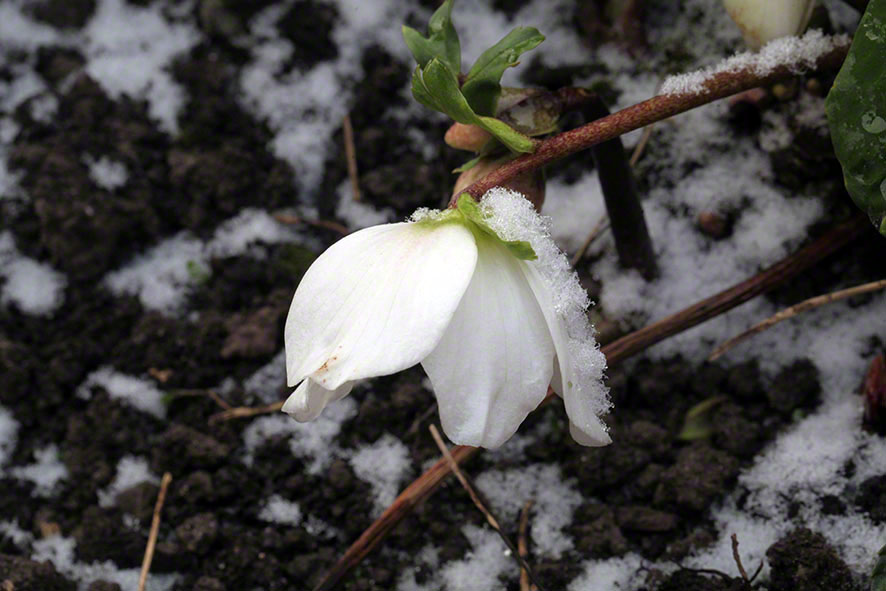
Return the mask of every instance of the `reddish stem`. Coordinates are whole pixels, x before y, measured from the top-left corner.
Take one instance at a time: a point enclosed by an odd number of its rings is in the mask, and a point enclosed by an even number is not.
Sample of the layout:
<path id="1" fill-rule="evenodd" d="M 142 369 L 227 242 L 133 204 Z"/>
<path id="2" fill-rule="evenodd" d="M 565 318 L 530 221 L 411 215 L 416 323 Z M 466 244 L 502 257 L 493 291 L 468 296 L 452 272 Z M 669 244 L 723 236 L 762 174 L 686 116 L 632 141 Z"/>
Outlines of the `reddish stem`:
<path id="1" fill-rule="evenodd" d="M 521 156 L 507 163 L 465 189 L 473 198 L 478 199 L 490 189 L 503 184 L 515 176 L 539 168 L 559 159 L 656 122 L 714 101 L 743 91 L 797 75 L 800 68 L 795 64 L 776 66 L 761 76 L 750 68 L 714 74 L 704 83 L 702 91 L 697 93 L 659 95 L 595 121 L 555 136 L 538 144 L 535 152 Z M 821 55 L 810 70 L 839 68 L 848 53 L 849 43 L 835 45 L 833 49 Z"/>

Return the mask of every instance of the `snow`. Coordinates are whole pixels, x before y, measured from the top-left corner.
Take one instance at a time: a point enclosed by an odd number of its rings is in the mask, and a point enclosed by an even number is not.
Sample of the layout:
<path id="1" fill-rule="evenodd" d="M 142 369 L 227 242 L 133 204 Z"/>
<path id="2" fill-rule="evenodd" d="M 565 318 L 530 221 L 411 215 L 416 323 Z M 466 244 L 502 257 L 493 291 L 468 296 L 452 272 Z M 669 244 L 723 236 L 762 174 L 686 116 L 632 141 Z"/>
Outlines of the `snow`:
<path id="1" fill-rule="evenodd" d="M 527 501 L 532 500 L 530 528 L 533 551 L 543 556 L 557 559 L 573 547 L 572 540 L 562 531 L 564 527 L 572 523 L 574 510 L 582 503 L 582 496 L 575 487 L 575 481 L 563 479 L 556 465 L 533 464 L 528 466 L 506 470 L 486 470 L 475 479 L 475 483 L 490 504 L 490 508 L 502 523 L 517 523 L 522 509 Z"/>
<path id="2" fill-rule="evenodd" d="M 124 589 L 137 589 L 140 572 L 139 568 L 120 569 L 111 561 L 84 563 L 77 560 L 75 556 L 76 542 L 73 538 L 55 535 L 34 541 L 31 559 L 39 562 L 50 561 L 60 573 L 78 582 L 80 591 L 85 591 L 92 581 L 103 580 L 117 584 Z M 149 574 L 144 591 L 170 591 L 179 575 L 175 574 Z"/>
<path id="3" fill-rule="evenodd" d="M 2 474 L 2 469 L 4 465 L 11 457 L 15 449 L 16 445 L 19 425 L 10 411 L 0 405 L 0 474 Z"/>
<path id="4" fill-rule="evenodd" d="M 90 158 L 86 158 L 86 163 L 89 168 L 90 177 L 98 186 L 107 190 L 112 191 L 125 185 L 127 180 L 128 174 L 125 164 L 112 160 L 105 155 L 98 159 Z"/>
<path id="5" fill-rule="evenodd" d="M 799 70 L 803 68 L 812 68 L 819 58 L 835 48 L 848 45 L 851 39 L 846 35 L 826 36 L 819 30 L 811 30 L 801 37 L 783 37 L 769 42 L 757 52 L 744 52 L 733 56 L 712 67 L 700 71 L 672 76 L 665 80 L 661 89 L 661 95 L 674 95 L 697 94 L 704 91 L 706 83 L 718 74 L 739 72 L 745 70 L 764 76 L 772 72 L 778 67 L 787 67 L 792 70 Z"/>
<path id="6" fill-rule="evenodd" d="M 277 437 L 285 437 L 289 439 L 289 446 L 294 456 L 305 459 L 307 463 L 306 470 L 308 474 L 318 474 L 330 464 L 334 457 L 344 455 L 334 440 L 340 431 L 342 423 L 356 415 L 357 408 L 353 398 L 348 397 L 326 408 L 320 416 L 311 423 L 300 423 L 283 414 L 277 414 L 256 419 L 244 430 L 243 435 L 246 452 L 244 462 L 248 465 L 252 463 L 253 454 L 262 444 Z"/>
<path id="7" fill-rule="evenodd" d="M 166 405 L 164 401 L 164 394 L 149 380 L 123 374 L 109 367 L 102 367 L 89 375 L 85 381 L 77 390 L 77 396 L 84 399 L 91 398 L 93 387 L 100 387 L 106 390 L 112 399 L 118 399 L 138 410 L 150 414 L 159 419 L 164 419 L 166 415 Z"/>
<path id="8" fill-rule="evenodd" d="M 189 292 L 200 280 L 204 280 L 209 272 L 209 264 L 212 258 L 227 257 L 250 253 L 257 257 L 264 255 L 263 250 L 251 248 L 260 243 L 269 244 L 298 241 L 301 235 L 295 230 L 277 221 L 266 211 L 254 209 L 245 209 L 241 213 L 222 224 L 209 241 L 203 241 L 187 232 L 182 232 L 163 241 L 146 252 L 136 257 L 123 267 L 108 274 L 104 279 L 104 284 L 115 294 L 137 295 L 145 308 L 173 315 L 184 307 Z"/>
<path id="9" fill-rule="evenodd" d="M 178 131 L 177 116 L 185 102 L 184 90 L 171 78 L 168 68 L 176 57 L 190 50 L 201 38 L 193 24 L 182 22 L 169 22 L 163 14 L 159 2 L 145 7 L 134 6 L 121 0 L 100 0 L 94 15 L 85 28 L 85 52 L 88 60 L 86 70 L 103 88 L 110 97 L 117 98 L 122 95 L 148 102 L 150 115 L 159 121 L 162 128 L 173 135 Z"/>
<path id="10" fill-rule="evenodd" d="M 147 458 L 127 455 L 119 460 L 114 478 L 105 489 L 98 491 L 99 507 L 111 507 L 115 505 L 117 494 L 144 482 L 159 484 L 160 479 L 154 474 L 150 470 Z"/>
<path id="11" fill-rule="evenodd" d="M 278 495 L 272 495 L 262 508 L 259 514 L 259 519 L 272 523 L 276 523 L 284 525 L 293 526 L 299 525 L 302 521 L 303 515 L 298 503 L 285 499 Z"/>
<path id="12" fill-rule="evenodd" d="M 350 462 L 356 476 L 370 484 L 374 508 L 374 517 L 380 515 L 393 501 L 400 490 L 400 486 L 411 472 L 411 459 L 409 451 L 403 443 L 391 434 L 387 433 L 374 443 L 359 447 L 351 457 Z"/>
<path id="13" fill-rule="evenodd" d="M 66 283 L 65 276 L 47 265 L 18 253 L 11 233 L 7 231 L 0 233 L 0 278 L 5 280 L 0 289 L 0 305 L 13 304 L 24 313 L 36 316 L 49 316 L 63 303 Z"/>
<path id="14" fill-rule="evenodd" d="M 506 554 L 504 546 L 498 534 L 488 528 L 481 528 L 471 525 L 467 525 L 462 528 L 462 532 L 471 544 L 472 551 L 462 560 L 452 561 L 442 566 L 439 572 L 440 577 L 445 584 L 445 589 L 464 591 L 486 591 L 490 589 L 501 588 L 499 576 L 507 571 L 516 569 L 515 562 Z"/>
<path id="15" fill-rule="evenodd" d="M 30 481 L 34 486 L 34 494 L 40 497 L 51 497 L 56 491 L 57 485 L 68 477 L 67 469 L 60 459 L 58 445 L 50 444 L 45 447 L 34 452 L 35 463 L 19 467 L 15 467 L 10 470 L 11 475 L 20 480 Z"/>

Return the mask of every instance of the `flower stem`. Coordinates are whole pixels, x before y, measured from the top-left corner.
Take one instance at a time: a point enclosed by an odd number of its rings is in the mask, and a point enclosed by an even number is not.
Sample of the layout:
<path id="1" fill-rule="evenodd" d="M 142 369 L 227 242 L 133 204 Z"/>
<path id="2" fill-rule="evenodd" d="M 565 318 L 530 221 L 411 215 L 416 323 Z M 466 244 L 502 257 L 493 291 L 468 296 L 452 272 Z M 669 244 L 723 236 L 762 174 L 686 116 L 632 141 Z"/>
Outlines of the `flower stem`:
<path id="1" fill-rule="evenodd" d="M 561 133 L 547 140 L 539 142 L 535 151 L 512 160 L 466 188 L 465 192 L 478 199 L 491 188 L 502 185 L 515 176 L 541 167 L 559 159 L 632 131 L 711 102 L 743 91 L 797 75 L 803 70 L 836 69 L 841 65 L 850 47 L 848 42 L 834 42 L 834 47 L 817 58 L 812 68 L 799 63 L 783 64 L 759 73 L 752 66 L 740 69 L 712 74 L 701 86 L 700 91 L 680 94 L 662 94 L 572 130 Z"/>

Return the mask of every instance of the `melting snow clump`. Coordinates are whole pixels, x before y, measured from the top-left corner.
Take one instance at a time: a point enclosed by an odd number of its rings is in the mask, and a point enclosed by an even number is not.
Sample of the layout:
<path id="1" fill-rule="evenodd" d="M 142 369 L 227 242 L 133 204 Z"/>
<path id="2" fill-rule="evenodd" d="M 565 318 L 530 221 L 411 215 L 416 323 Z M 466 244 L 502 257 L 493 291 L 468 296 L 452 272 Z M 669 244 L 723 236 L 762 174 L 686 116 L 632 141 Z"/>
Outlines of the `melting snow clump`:
<path id="1" fill-rule="evenodd" d="M 89 375 L 86 380 L 77 390 L 78 397 L 85 399 L 91 398 L 91 388 L 98 386 L 104 388 L 112 398 L 120 399 L 134 408 L 152 415 L 159 419 L 166 418 L 166 406 L 163 401 L 164 395 L 151 381 L 122 374 L 108 367 L 103 367 Z"/>
<path id="2" fill-rule="evenodd" d="M 357 477 L 367 482 L 371 485 L 375 511 L 375 515 L 381 514 L 395 499 L 399 490 L 399 486 L 411 471 L 411 460 L 409 452 L 405 445 L 397 438 L 389 434 L 385 434 L 377 442 L 359 448 L 349 460 Z"/>
<path id="3" fill-rule="evenodd" d="M 259 513 L 259 518 L 267 522 L 293 526 L 299 525 L 302 521 L 303 516 L 299 505 L 278 495 L 273 495 L 266 503 Z"/>

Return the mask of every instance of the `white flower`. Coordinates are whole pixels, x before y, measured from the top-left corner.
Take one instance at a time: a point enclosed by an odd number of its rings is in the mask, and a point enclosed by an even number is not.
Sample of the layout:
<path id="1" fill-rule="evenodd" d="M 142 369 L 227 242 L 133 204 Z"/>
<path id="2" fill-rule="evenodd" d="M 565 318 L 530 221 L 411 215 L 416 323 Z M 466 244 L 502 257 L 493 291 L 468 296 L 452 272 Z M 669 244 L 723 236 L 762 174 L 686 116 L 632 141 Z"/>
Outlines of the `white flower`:
<path id="1" fill-rule="evenodd" d="M 726 10 L 739 27 L 748 45 L 756 49 L 772 40 L 783 37 L 797 35 L 804 31 L 808 23 L 815 4 L 814 0 L 722 0 Z"/>
<path id="2" fill-rule="evenodd" d="M 464 196 L 455 210 L 417 212 L 409 222 L 370 227 L 345 237 L 322 254 L 307 271 L 295 293 L 285 327 L 287 374 L 290 387 L 301 383 L 282 408 L 300 422 L 315 419 L 327 404 L 348 394 L 356 380 L 390 374 L 421 362 L 434 387 L 444 431 L 456 443 L 493 448 L 502 445 L 544 398 L 549 384 L 563 397 L 573 437 L 582 445 L 604 445 L 610 442 L 605 424 L 598 417 L 610 408 L 602 381 L 605 359 L 596 344 L 586 316 L 587 297 L 563 255 L 550 238 L 546 222 L 521 195 L 502 189 L 493 189 L 479 205 Z"/>

